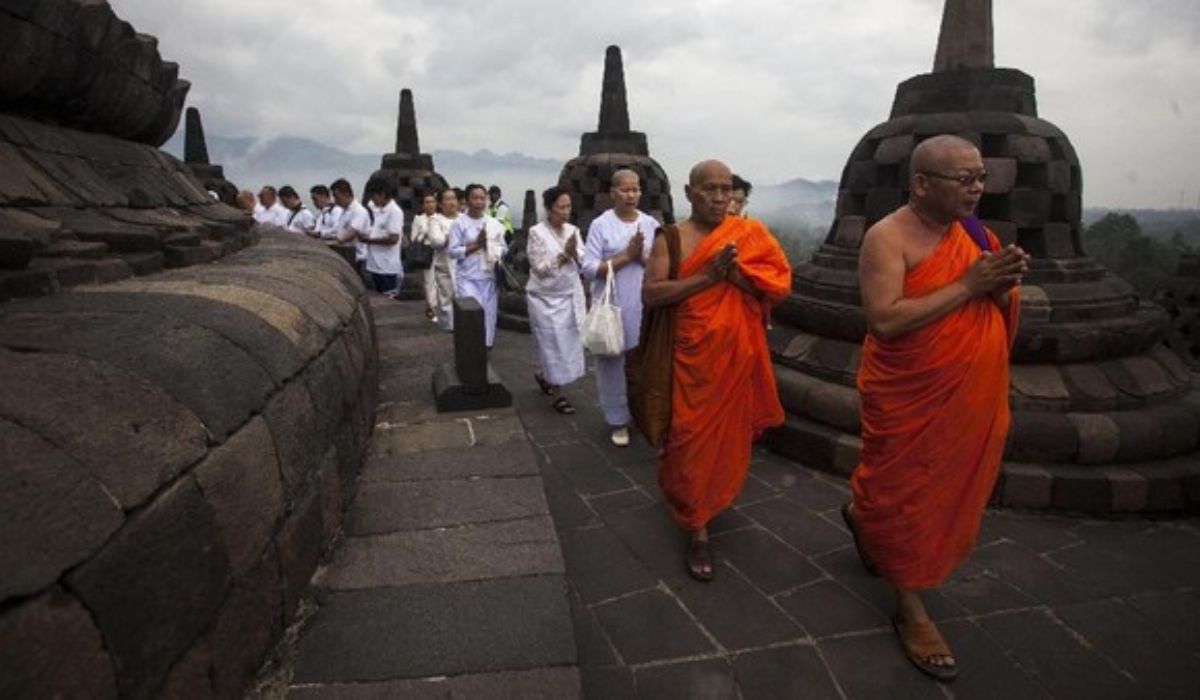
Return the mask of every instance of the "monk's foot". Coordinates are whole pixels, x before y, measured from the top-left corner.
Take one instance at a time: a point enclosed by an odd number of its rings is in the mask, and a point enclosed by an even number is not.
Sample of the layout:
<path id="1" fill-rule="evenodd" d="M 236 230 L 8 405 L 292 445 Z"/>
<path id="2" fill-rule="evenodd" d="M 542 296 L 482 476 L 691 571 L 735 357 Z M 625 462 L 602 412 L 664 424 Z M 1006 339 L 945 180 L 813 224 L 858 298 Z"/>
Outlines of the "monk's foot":
<path id="1" fill-rule="evenodd" d="M 689 538 L 685 556 L 685 562 L 689 575 L 694 579 L 701 582 L 707 582 L 712 580 L 714 576 L 714 564 L 711 550 L 711 546 L 706 534 L 699 536 L 694 532 Z"/>
<path id="2" fill-rule="evenodd" d="M 917 669 L 941 682 L 950 682 L 958 676 L 958 667 L 950 649 L 933 622 L 927 618 L 923 619 L 908 618 L 898 613 L 892 620 L 897 637 L 906 656 Z"/>
<path id="3" fill-rule="evenodd" d="M 859 557 L 862 564 L 868 573 L 873 576 L 879 577 L 880 575 L 873 562 L 867 554 L 863 547 L 859 537 L 855 521 L 853 515 L 851 503 L 845 503 L 841 509 L 841 514 L 847 527 L 851 534 Z"/>

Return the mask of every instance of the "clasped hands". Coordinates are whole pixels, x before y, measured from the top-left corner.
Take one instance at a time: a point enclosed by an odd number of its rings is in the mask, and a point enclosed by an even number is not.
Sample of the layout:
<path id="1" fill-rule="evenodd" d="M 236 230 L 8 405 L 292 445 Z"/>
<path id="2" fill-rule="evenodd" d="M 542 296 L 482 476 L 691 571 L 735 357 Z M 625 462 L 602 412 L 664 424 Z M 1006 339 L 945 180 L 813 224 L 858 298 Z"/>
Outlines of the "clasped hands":
<path id="1" fill-rule="evenodd" d="M 963 278 L 963 282 L 971 295 L 975 296 L 1005 293 L 1018 285 L 1029 268 L 1030 256 L 1018 246 L 1009 244 L 997 253 L 985 251 L 968 269 Z"/>
<path id="2" fill-rule="evenodd" d="M 736 243 L 730 242 L 725 245 L 717 256 L 710 261 L 707 272 L 709 278 L 715 282 L 724 281 L 733 281 L 734 277 L 740 275 L 737 264 L 737 252 Z"/>

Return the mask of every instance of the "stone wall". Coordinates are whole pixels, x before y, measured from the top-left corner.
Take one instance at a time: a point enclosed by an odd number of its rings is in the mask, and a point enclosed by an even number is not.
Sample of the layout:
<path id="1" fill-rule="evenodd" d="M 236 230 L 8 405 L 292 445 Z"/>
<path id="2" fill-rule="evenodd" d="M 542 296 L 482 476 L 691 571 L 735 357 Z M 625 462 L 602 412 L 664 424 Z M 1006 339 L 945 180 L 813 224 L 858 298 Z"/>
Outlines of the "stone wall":
<path id="1" fill-rule="evenodd" d="M 361 283 L 344 261 L 318 243 L 279 232 L 266 232 L 257 244 L 217 262 L 0 305 L 0 560 L 0 697 L 239 697 L 291 618 L 322 553 L 332 541 L 351 496 L 371 431 L 378 375 L 371 314 Z"/>

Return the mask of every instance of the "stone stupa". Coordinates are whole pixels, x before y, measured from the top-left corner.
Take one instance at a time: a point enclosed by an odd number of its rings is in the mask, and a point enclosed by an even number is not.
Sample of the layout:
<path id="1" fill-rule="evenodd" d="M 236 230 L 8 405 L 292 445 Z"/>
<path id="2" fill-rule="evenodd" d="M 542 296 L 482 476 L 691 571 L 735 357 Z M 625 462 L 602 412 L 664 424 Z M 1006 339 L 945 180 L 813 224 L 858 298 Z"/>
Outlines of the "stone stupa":
<path id="1" fill-rule="evenodd" d="M 860 444 L 859 398 L 854 385 L 865 328 L 856 269 L 861 238 L 870 226 L 907 201 L 909 158 L 917 142 L 944 132 L 961 135 L 980 147 L 989 176 L 977 213 L 1004 243 L 1018 243 L 1035 258 L 1022 288 L 1023 308 L 1013 358 L 1011 393 L 1013 420 L 1002 473 L 992 500 L 1000 505 L 1105 514 L 1194 510 L 1200 505 L 1200 393 L 1180 359 L 1161 344 L 1168 321 L 1162 308 L 1139 299 L 1134 290 L 1087 255 L 1081 222 L 1082 171 L 1072 143 L 1060 129 L 1037 115 L 1033 78 L 1019 70 L 994 67 L 991 0 L 947 0 L 933 70 L 898 85 L 889 120 L 870 130 L 852 150 L 841 179 L 835 217 L 826 240 L 810 261 L 795 268 L 792 296 L 777 309 L 771 338 L 781 396 L 790 415 L 787 424 L 773 435 L 774 448 L 810 466 L 847 475 L 856 466 Z"/>
<path id="2" fill-rule="evenodd" d="M 413 97 L 411 89 L 405 88 L 400 93 L 395 152 L 382 156 L 380 169 L 371 174 L 371 178 L 381 177 L 394 186 L 396 203 L 405 211 L 405 231 L 420 208 L 419 195 L 431 191 L 440 191 L 447 186 L 446 179 L 435 171 L 432 155 L 420 152 Z"/>
<path id="3" fill-rule="evenodd" d="M 606 52 L 598 130 L 582 134 L 579 156 L 567 162 L 560 175 L 558 184 L 572 192 L 572 221 L 585 235 L 592 220 L 612 205 L 608 189 L 612 174 L 619 169 L 632 169 L 640 175 L 642 194 L 640 208 L 662 222 L 673 223 L 674 217 L 669 181 L 663 168 L 650 157 L 646 135 L 630 129 L 622 56 L 618 46 L 609 46 Z"/>
<path id="4" fill-rule="evenodd" d="M 217 194 L 219 201 L 232 206 L 238 191 L 236 186 L 226 179 L 222 165 L 211 164 L 208 151 L 200 113 L 196 107 L 188 107 L 186 111 L 185 128 L 184 163 L 195 178 L 201 182 L 207 191 Z"/>

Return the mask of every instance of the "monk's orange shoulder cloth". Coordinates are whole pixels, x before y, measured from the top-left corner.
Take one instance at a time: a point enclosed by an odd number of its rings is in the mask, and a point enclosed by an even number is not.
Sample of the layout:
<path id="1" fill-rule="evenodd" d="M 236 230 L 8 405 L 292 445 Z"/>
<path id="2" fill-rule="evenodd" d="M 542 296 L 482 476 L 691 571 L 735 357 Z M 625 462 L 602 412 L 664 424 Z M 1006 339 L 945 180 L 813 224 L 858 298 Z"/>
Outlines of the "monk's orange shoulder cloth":
<path id="1" fill-rule="evenodd" d="M 779 245 L 764 225 L 755 220 L 729 217 L 705 238 L 680 265 L 680 279 L 706 273 L 707 265 L 728 242 L 736 242 L 739 268 L 766 296 L 760 301 L 729 283 L 720 283 L 683 301 L 677 308 L 677 325 L 674 353 L 671 424 L 664 443 L 658 480 L 675 520 L 686 530 L 697 530 L 736 499 L 748 471 L 752 441 L 766 428 L 783 423 L 784 415 L 778 397 L 764 328 L 770 306 L 784 299 L 791 289 L 791 268 Z"/>
<path id="2" fill-rule="evenodd" d="M 968 554 L 977 537 L 982 514 L 996 480 L 1009 426 L 1009 352 L 1016 330 L 1020 290 L 1013 290 L 1008 309 L 1002 310 L 988 297 L 978 297 L 941 319 L 898 338 L 886 341 L 867 335 L 857 382 L 862 399 L 862 460 L 852 476 L 856 525 L 866 551 L 885 578 L 903 589 L 918 590 L 937 587 Z M 905 275 L 904 297 L 921 297 L 957 280 L 980 255 L 980 249 L 957 221 L 934 251 Z M 997 238 L 988 232 L 991 249 L 999 250 Z"/>

